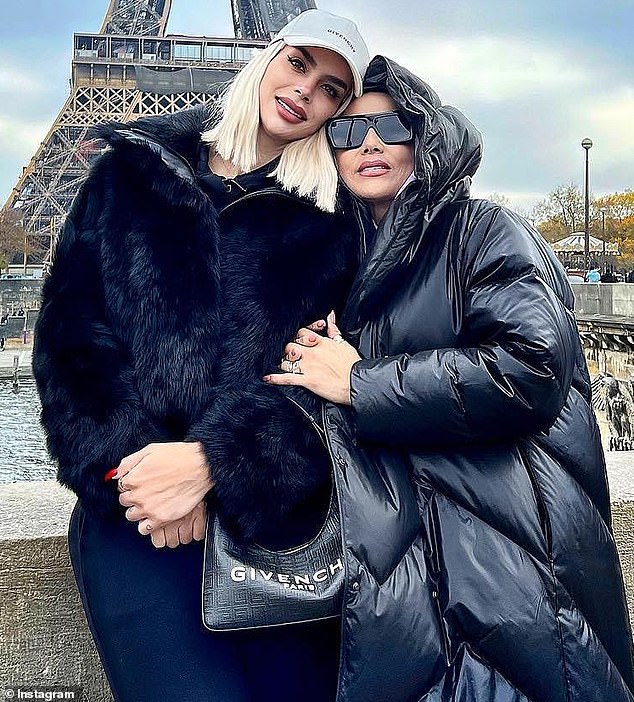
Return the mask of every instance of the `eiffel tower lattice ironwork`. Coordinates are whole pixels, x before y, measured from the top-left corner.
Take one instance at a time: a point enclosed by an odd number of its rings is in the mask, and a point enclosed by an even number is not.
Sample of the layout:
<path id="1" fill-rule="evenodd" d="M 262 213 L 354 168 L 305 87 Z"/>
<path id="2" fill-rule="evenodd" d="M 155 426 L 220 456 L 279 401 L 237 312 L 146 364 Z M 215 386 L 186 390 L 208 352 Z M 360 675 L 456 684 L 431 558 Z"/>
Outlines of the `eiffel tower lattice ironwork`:
<path id="1" fill-rule="evenodd" d="M 106 120 L 127 121 L 141 116 L 166 114 L 205 102 L 217 94 L 218 86 L 228 81 L 266 42 L 247 33 L 243 38 L 213 38 L 201 36 L 172 36 L 165 33 L 172 0 L 111 0 L 99 33 L 74 33 L 71 84 L 71 92 L 50 130 L 23 172 L 4 206 L 15 211 L 26 234 L 23 261 L 24 273 L 27 269 L 27 251 L 29 264 L 40 265 L 50 260 L 56 239 L 78 188 L 86 176 L 90 161 L 101 152 L 103 144 L 86 136 L 90 127 Z M 269 4 L 270 0 L 241 0 L 243 4 Z"/>
<path id="2" fill-rule="evenodd" d="M 259 38 L 268 40 L 293 18 L 305 10 L 317 8 L 314 0 L 231 0 L 235 33 L 237 37 Z"/>

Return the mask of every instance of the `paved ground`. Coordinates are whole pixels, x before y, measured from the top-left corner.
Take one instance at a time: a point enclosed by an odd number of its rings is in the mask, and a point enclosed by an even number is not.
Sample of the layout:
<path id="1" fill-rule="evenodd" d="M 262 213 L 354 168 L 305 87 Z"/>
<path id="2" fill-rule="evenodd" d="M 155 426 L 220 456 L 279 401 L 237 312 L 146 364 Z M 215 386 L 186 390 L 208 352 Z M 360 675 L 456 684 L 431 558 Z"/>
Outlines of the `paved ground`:
<path id="1" fill-rule="evenodd" d="M 613 501 L 630 500 L 634 500 L 634 451 L 616 452 L 605 451 L 611 499 Z"/>

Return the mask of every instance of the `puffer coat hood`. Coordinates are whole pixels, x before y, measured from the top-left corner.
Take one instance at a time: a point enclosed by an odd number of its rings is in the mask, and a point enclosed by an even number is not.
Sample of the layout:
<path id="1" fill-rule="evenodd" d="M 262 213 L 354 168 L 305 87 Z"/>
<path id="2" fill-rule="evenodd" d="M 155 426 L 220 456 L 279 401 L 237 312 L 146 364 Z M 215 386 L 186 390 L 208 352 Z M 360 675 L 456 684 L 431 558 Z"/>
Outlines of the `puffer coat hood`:
<path id="1" fill-rule="evenodd" d="M 381 56 L 376 56 L 370 64 L 364 82 L 364 89 L 369 92 L 376 91 L 388 93 L 408 117 L 414 129 L 414 145 L 415 179 L 400 195 L 383 220 L 375 238 L 375 245 L 364 266 L 364 275 L 359 276 L 351 298 L 362 304 L 380 288 L 390 274 L 398 271 L 398 262 L 413 258 L 427 228 L 437 212 L 451 201 L 468 195 L 471 179 L 479 166 L 482 154 L 482 137 L 474 125 L 456 108 L 442 104 L 436 92 L 425 82 L 397 64 Z"/>
<path id="2" fill-rule="evenodd" d="M 397 64 L 381 56 L 377 56 L 371 63 L 364 81 L 364 90 L 368 92 L 376 91 L 387 92 L 411 120 L 415 128 L 415 175 L 422 186 L 418 192 L 430 202 L 435 202 L 468 177 L 472 177 L 479 166 L 482 154 L 482 137 L 473 124 L 457 108 L 442 104 L 436 92 L 425 82 Z"/>
<path id="3" fill-rule="evenodd" d="M 392 61 L 377 56 L 368 69 L 366 86 L 387 91 L 415 123 L 416 178 L 398 195 L 382 221 L 354 283 L 341 327 L 363 357 L 351 372 L 351 409 L 328 405 L 326 426 L 340 499 L 347 573 L 338 702 L 458 702 L 624 702 L 633 700 L 631 636 L 618 557 L 611 531 L 609 495 L 599 432 L 590 404 L 589 378 L 572 310 L 573 297 L 562 268 L 542 237 L 517 215 L 488 201 L 469 198 L 469 182 L 481 158 L 479 132 L 455 109 L 444 106 L 428 86 Z"/>

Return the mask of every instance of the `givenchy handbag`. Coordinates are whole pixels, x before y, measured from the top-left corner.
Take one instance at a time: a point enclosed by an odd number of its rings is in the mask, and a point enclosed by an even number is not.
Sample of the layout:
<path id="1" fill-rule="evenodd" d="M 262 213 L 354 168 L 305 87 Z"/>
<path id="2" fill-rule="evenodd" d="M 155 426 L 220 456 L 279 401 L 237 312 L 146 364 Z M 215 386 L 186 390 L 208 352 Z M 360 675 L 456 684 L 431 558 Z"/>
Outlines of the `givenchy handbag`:
<path id="1" fill-rule="evenodd" d="M 308 543 L 286 550 L 274 551 L 255 544 L 242 544 L 235 540 L 221 525 L 216 515 L 209 515 L 206 529 L 203 571 L 202 602 L 203 624 L 212 631 L 247 629 L 298 623 L 340 616 L 345 576 L 339 510 L 336 489 L 333 485 L 327 517 L 318 534 Z"/>

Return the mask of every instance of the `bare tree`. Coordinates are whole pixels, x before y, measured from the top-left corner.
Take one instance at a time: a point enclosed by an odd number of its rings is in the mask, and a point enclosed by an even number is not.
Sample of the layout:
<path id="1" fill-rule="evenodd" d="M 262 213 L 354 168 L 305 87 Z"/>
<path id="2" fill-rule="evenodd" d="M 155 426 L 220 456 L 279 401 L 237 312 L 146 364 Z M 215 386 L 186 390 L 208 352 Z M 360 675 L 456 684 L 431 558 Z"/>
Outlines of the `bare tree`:
<path id="1" fill-rule="evenodd" d="M 489 200 L 499 205 L 512 210 L 510 199 L 501 193 L 493 192 L 486 198 Z"/>
<path id="2" fill-rule="evenodd" d="M 0 269 L 5 268 L 14 255 L 24 251 L 25 247 L 26 235 L 25 231 L 21 225 L 19 212 L 10 208 L 0 209 Z"/>
<path id="3" fill-rule="evenodd" d="M 575 183 L 570 183 L 558 186 L 544 199 L 536 204 L 534 210 L 535 219 L 538 223 L 538 229 L 546 239 L 552 242 L 565 237 L 574 232 L 580 231 L 584 228 L 585 214 L 585 202 L 582 190 Z M 594 222 L 598 216 L 595 210 L 591 208 L 591 218 Z"/>

